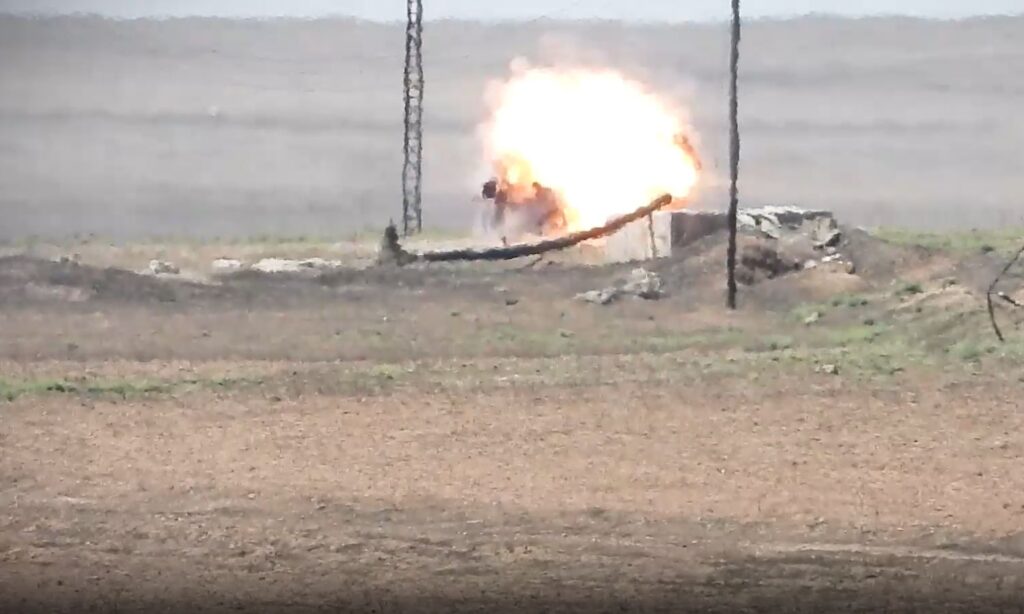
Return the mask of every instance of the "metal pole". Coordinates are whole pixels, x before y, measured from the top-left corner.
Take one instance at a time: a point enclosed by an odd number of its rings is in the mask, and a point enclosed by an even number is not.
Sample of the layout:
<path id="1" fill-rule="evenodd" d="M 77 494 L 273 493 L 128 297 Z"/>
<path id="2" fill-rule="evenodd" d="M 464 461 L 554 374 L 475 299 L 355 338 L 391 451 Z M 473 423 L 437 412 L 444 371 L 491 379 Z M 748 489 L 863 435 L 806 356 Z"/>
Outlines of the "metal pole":
<path id="1" fill-rule="evenodd" d="M 422 17 L 423 13 L 422 0 L 407 0 L 407 22 L 404 76 L 404 136 L 403 153 L 404 157 L 402 177 L 403 193 L 403 234 L 408 235 L 422 230 L 421 190 L 422 176 L 422 127 L 424 78 L 422 58 Z"/>
<path id="2" fill-rule="evenodd" d="M 729 309 L 737 309 L 737 286 L 735 273 L 737 244 L 738 180 L 740 149 L 740 139 L 738 125 L 738 76 L 739 48 L 741 32 L 740 17 L 740 0 L 732 0 L 732 21 L 730 71 L 729 118 L 730 124 L 730 198 L 728 215 L 729 239 L 727 254 L 727 305 Z"/>

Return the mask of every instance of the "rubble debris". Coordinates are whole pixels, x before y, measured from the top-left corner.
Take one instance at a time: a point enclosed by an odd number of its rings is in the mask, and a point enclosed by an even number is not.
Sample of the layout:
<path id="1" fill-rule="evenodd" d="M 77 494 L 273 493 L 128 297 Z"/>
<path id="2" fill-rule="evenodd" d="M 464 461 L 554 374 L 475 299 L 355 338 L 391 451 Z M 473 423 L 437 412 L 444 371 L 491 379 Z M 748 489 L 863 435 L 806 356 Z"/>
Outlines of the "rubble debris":
<path id="1" fill-rule="evenodd" d="M 253 270 L 265 273 L 274 273 L 299 272 L 301 269 L 297 261 L 275 258 L 266 258 L 259 261 L 251 267 Z"/>
<path id="2" fill-rule="evenodd" d="M 622 293 L 629 295 L 633 295 L 643 299 L 652 300 L 660 299 L 664 296 L 662 279 L 658 275 L 643 268 L 636 268 L 631 273 L 629 277 L 623 285 L 621 289 Z"/>
<path id="3" fill-rule="evenodd" d="M 315 257 L 299 261 L 299 266 L 304 269 L 315 269 L 319 270 L 324 269 L 338 268 L 344 264 L 340 261 L 327 260 L 317 257 Z"/>
<path id="4" fill-rule="evenodd" d="M 615 263 L 649 259 L 653 257 L 670 257 L 675 249 L 681 248 L 728 228 L 728 216 L 722 211 L 701 211 L 672 207 L 673 209 L 655 212 L 647 224 L 631 224 L 618 233 L 609 237 L 606 246 L 606 259 Z M 817 259 L 820 253 L 833 254 L 842 242 L 843 235 L 833 215 L 829 211 L 807 210 L 795 207 L 767 206 L 740 210 L 737 219 L 738 228 L 744 235 L 786 243 L 784 252 L 806 252 L 804 260 Z"/>
<path id="5" fill-rule="evenodd" d="M 836 264 L 841 266 L 846 273 L 852 275 L 856 273 L 857 269 L 855 264 L 849 260 L 844 260 L 843 254 L 837 253 L 832 253 L 819 259 L 812 259 L 803 263 L 802 270 L 808 270 L 816 268 L 822 265 L 831 264 Z"/>
<path id="6" fill-rule="evenodd" d="M 804 265 L 801 261 L 785 257 L 770 243 L 763 241 L 742 245 L 737 272 L 737 281 L 746 285 L 751 285 L 763 279 L 772 279 L 787 273 L 801 269 Z"/>
<path id="7" fill-rule="evenodd" d="M 149 262 L 148 270 L 151 275 L 176 275 L 180 273 L 179 268 L 170 262 L 154 259 Z"/>
<path id="8" fill-rule="evenodd" d="M 266 258 L 259 261 L 252 266 L 252 270 L 265 273 L 299 273 L 313 271 L 321 271 L 341 267 L 342 263 L 339 261 L 330 261 L 319 258 L 313 258 L 302 260 L 295 260 L 276 258 Z"/>
<path id="9" fill-rule="evenodd" d="M 824 250 L 838 246 L 842 238 L 842 234 L 834 217 L 829 211 L 807 210 L 795 207 L 767 206 L 762 208 L 742 210 L 738 214 L 737 223 L 741 229 L 754 231 L 773 239 L 779 240 L 786 236 L 804 236 L 812 241 L 815 249 Z"/>
<path id="10" fill-rule="evenodd" d="M 219 258 L 214 260 L 211 266 L 215 272 L 223 273 L 236 272 L 242 270 L 244 267 L 243 263 L 239 260 L 226 258 Z"/>
<path id="11" fill-rule="evenodd" d="M 739 227 L 747 229 L 754 229 L 775 240 L 780 239 L 782 235 L 781 228 L 777 222 L 770 217 L 759 219 L 747 214 L 745 214 L 738 218 L 738 223 Z"/>
<path id="12" fill-rule="evenodd" d="M 775 239 L 780 239 L 784 232 L 800 232 L 804 234 L 814 234 L 820 241 L 828 236 L 831 231 L 836 229 L 835 220 L 830 212 L 818 210 L 808 210 L 790 206 L 766 206 L 761 208 L 745 209 L 738 212 L 737 223 L 740 228 L 747 230 L 756 230 Z"/>
<path id="13" fill-rule="evenodd" d="M 607 305 L 614 301 L 619 295 L 619 289 L 610 287 L 599 290 L 592 290 L 576 295 L 575 299 L 580 301 L 602 305 Z"/>
<path id="14" fill-rule="evenodd" d="M 837 228 L 829 231 L 814 244 L 817 249 L 825 249 L 837 247 L 841 240 L 842 236 L 841 232 Z"/>
<path id="15" fill-rule="evenodd" d="M 576 295 L 576 300 L 602 305 L 607 305 L 624 296 L 631 296 L 646 300 L 658 300 L 665 296 L 662 279 L 657 274 L 642 268 L 637 268 L 632 271 L 627 279 L 617 287 L 613 286 L 602 289 L 589 291 Z"/>
<path id="16" fill-rule="evenodd" d="M 830 213 L 826 215 L 819 215 L 805 220 L 801 226 L 800 233 L 811 239 L 814 243 L 815 250 L 824 250 L 837 247 L 841 241 L 842 235 L 834 218 Z"/>

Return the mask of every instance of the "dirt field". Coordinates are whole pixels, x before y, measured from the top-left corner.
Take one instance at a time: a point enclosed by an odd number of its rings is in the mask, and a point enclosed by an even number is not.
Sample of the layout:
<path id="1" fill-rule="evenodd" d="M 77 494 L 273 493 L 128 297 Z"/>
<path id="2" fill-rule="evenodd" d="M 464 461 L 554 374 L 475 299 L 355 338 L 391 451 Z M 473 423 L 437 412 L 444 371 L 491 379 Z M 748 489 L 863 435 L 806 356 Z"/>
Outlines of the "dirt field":
<path id="1" fill-rule="evenodd" d="M 184 277 L 205 278 L 199 266 L 207 254 L 248 256 L 342 250 L 342 246 L 240 245 L 32 246 L 34 256 L 79 252 L 82 264 L 16 254 L 0 259 L 0 592 L 6 611 L 264 611 L 834 611 L 1021 612 L 1024 608 L 1024 413 L 1024 317 L 1000 308 L 1008 343 L 994 342 L 979 294 L 1010 243 L 976 236 L 938 251 L 852 233 L 841 250 L 856 270 L 824 265 L 743 288 L 739 313 L 721 312 L 721 237 L 709 238 L 678 258 L 649 265 L 668 285 L 666 299 L 595 305 L 572 300 L 577 292 L 609 285 L 630 267 L 584 267 L 565 262 L 387 270 L 356 266 L 313 276 L 238 274 L 203 282 L 136 275 L 151 257 L 194 254 Z M 1015 274 L 1005 290 L 1019 293 L 1022 276 Z"/>
<path id="2" fill-rule="evenodd" d="M 742 63 L 743 204 L 788 203 L 833 210 L 850 225 L 1001 229 L 929 236 L 904 230 L 873 236 L 847 229 L 839 261 L 775 277 L 760 259 L 744 260 L 740 312 L 723 313 L 723 237 L 711 237 L 647 268 L 665 280 L 667 297 L 594 305 L 573 297 L 620 281 L 632 266 L 599 266 L 586 248 L 533 263 L 393 269 L 372 266 L 380 226 L 399 215 L 402 27 L 338 19 L 305 21 L 0 19 L 0 612 L 253 611 L 414 611 L 1024 612 L 1024 309 L 997 306 L 1007 342 L 995 341 L 984 307 L 984 288 L 1020 239 L 1022 16 L 964 21 L 805 19 L 747 24 Z M 727 30 L 724 26 L 546 22 L 519 25 L 431 22 L 426 32 L 425 209 L 429 246 L 458 243 L 478 212 L 472 200 L 487 172 L 475 130 L 486 115 L 484 92 L 515 58 L 617 67 L 690 111 L 706 168 L 695 207 L 722 208 Z M 213 260 L 279 257 L 341 259 L 343 267 L 295 274 L 215 273 Z M 143 274 L 154 257 L 180 265 L 180 275 Z M 1023 303 L 1024 272 L 1015 270 L 1002 289 Z"/>

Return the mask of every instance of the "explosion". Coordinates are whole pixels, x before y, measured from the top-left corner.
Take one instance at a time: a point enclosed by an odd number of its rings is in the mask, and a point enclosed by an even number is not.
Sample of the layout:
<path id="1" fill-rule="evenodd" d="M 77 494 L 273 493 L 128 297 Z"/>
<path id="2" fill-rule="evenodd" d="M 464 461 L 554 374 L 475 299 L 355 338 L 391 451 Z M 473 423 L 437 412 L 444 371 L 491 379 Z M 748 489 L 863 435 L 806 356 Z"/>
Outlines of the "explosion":
<path id="1" fill-rule="evenodd" d="M 700 164 L 686 134 L 682 118 L 643 86 L 611 70 L 523 68 L 495 88 L 491 116 L 483 131 L 485 149 L 496 177 L 484 191 L 497 192 L 510 205 L 537 199 L 539 191 L 554 193 L 560 219 L 548 216 L 547 229 L 576 230 L 602 225 L 611 218 L 629 212 L 666 192 L 678 200 L 687 197 L 697 184 Z"/>

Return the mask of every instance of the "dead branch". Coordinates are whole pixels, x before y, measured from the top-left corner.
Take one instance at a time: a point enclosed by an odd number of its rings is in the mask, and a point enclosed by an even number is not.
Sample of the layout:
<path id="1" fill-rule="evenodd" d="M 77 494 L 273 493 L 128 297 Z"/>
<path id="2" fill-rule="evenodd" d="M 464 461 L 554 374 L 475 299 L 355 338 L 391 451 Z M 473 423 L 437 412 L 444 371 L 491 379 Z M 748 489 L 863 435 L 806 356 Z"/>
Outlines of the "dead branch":
<path id="1" fill-rule="evenodd" d="M 1024 303 L 1020 303 L 1012 297 L 1011 297 L 1004 292 L 1000 292 L 996 295 L 1005 302 L 1015 307 L 1024 308 Z"/>
<path id="2" fill-rule="evenodd" d="M 1021 247 L 1013 257 L 993 280 L 988 289 L 986 295 L 988 312 L 993 329 L 1000 342 L 1005 342 L 1004 336 L 998 325 L 995 315 L 995 310 L 993 297 L 997 296 L 1003 300 L 1017 307 L 1024 307 L 1013 299 L 1001 292 L 996 293 L 996 288 L 1002 279 L 1010 270 L 1024 255 L 1024 246 Z"/>
<path id="3" fill-rule="evenodd" d="M 602 226 L 539 242 L 481 249 L 465 249 L 424 252 L 406 252 L 399 243 L 397 231 L 391 223 L 386 229 L 379 259 L 381 263 L 393 263 L 400 266 L 415 262 L 449 262 L 453 261 L 508 260 L 524 257 L 540 255 L 551 251 L 567 249 L 585 241 L 603 237 L 614 233 L 630 223 L 643 218 L 669 205 L 673 198 L 667 194 L 628 214 L 616 218 Z"/>

